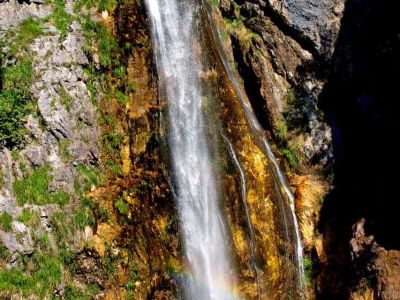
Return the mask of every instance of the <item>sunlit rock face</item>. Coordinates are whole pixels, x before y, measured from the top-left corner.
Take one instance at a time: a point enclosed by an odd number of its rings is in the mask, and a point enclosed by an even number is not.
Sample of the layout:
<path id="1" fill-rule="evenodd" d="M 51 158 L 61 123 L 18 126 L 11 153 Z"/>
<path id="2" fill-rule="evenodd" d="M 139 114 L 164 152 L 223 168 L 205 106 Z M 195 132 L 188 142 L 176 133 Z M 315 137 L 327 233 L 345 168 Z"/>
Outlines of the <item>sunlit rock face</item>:
<path id="1" fill-rule="evenodd" d="M 397 95 L 398 49 L 398 25 L 394 1 L 384 0 L 359 1 L 297 0 L 238 1 L 212 1 L 212 23 L 196 1 L 178 1 L 197 9 L 195 34 L 187 38 L 186 45 L 202 68 L 192 68 L 192 77 L 207 96 L 198 101 L 203 118 L 201 140 L 206 140 L 209 164 L 213 170 L 213 190 L 218 190 L 218 210 L 224 227 L 225 254 L 230 260 L 226 270 L 222 298 L 269 299 L 398 299 L 400 294 L 399 239 L 394 229 L 398 228 L 396 179 L 391 172 L 398 168 L 398 160 L 394 160 L 397 112 L 393 95 Z M 0 272 L 21 267 L 25 258 L 32 259 L 42 245 L 36 239 L 46 233 L 51 238 L 51 258 L 56 257 L 59 238 L 70 252 L 72 259 L 64 266 L 63 277 L 47 291 L 49 297 L 54 294 L 68 296 L 89 287 L 98 287 L 91 296 L 101 299 L 174 299 L 188 297 L 183 287 L 192 279 L 189 275 L 190 265 L 185 257 L 182 225 L 179 219 L 170 147 L 168 143 L 168 98 L 157 88 L 164 78 L 158 74 L 150 33 L 150 21 L 144 5 L 136 1 L 125 1 L 109 8 L 82 10 L 114 36 L 117 46 L 123 78 L 115 77 L 116 67 L 101 70 L 98 45 L 87 42 L 95 31 L 84 32 L 86 20 L 75 14 L 63 38 L 52 22 L 54 3 L 0 1 L 0 39 L 27 19 L 44 20 L 44 32 L 18 55 L 31 57 L 35 80 L 30 90 L 37 102 L 37 111 L 26 118 L 27 143 L 17 149 L 0 148 L 0 214 L 11 218 L 11 224 L 2 223 L 0 229 Z M 71 196 L 71 202 L 63 208 L 56 204 L 19 206 L 12 187 L 30 172 L 48 164 L 51 168 L 50 193 L 64 188 Z M 259 143 L 261 133 L 272 142 L 272 149 L 294 195 L 294 205 L 305 260 L 298 261 L 294 223 L 289 201 L 276 178 L 273 165 Z M 100 169 L 105 181 L 88 186 L 83 197 L 91 206 L 82 208 L 77 193 L 86 179 L 78 174 L 77 166 Z M 57 231 L 75 220 L 77 211 L 91 218 L 82 228 L 57 236 Z M 243 108 L 238 87 L 262 128 L 256 135 Z M 109 154 L 100 148 L 111 129 L 120 144 Z M 130 90 L 124 104 L 112 99 L 118 90 Z M 37 218 L 33 224 L 23 221 L 22 214 L 28 208 Z M 64 105 L 63 87 L 74 100 L 71 108 Z M 305 266 L 305 289 L 299 281 L 300 264 Z M 229 64 L 239 86 L 233 84 L 224 62 Z M 0 290 L 0 297 L 15 297 L 13 290 Z M 73 14 L 73 1 L 66 1 L 66 13 Z M 214 32 L 218 32 L 223 45 L 216 46 Z M 17 60 L 5 58 L 4 64 L 12 66 Z M 68 214 L 61 223 L 55 219 L 59 214 Z M 65 139 L 71 140 L 70 145 L 59 143 Z M 99 107 L 91 103 L 94 94 Z M 111 80 L 106 84 L 102 81 L 109 76 Z M 221 48 L 226 57 L 221 59 Z"/>

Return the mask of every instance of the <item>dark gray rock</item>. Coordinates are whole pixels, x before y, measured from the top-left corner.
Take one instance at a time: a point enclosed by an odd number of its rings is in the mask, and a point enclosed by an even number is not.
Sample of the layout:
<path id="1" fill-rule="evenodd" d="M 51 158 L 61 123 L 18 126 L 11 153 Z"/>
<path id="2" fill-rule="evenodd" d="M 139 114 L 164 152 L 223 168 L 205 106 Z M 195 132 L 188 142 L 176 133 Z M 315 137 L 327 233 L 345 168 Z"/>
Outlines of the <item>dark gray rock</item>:
<path id="1" fill-rule="evenodd" d="M 335 43 L 337 39 L 340 27 L 340 23 L 344 8 L 345 0 L 268 0 L 268 5 L 279 17 L 281 19 L 301 37 L 311 42 L 316 51 L 322 55 L 330 57 L 333 52 Z"/>

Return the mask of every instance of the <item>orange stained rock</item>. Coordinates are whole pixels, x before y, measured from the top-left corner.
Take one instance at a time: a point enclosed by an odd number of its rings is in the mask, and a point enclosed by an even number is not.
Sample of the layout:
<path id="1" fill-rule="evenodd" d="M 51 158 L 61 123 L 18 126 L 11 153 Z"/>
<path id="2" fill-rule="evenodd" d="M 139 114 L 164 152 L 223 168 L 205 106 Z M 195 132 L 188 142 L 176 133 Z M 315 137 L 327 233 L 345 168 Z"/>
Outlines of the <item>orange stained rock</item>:
<path id="1" fill-rule="evenodd" d="M 112 225 L 105 223 L 100 223 L 97 228 L 97 232 L 93 237 L 89 243 L 97 252 L 102 258 L 105 254 L 106 248 L 105 244 L 111 245 L 114 240 L 114 239 L 118 237 L 121 231 L 121 227 L 117 225 Z"/>
<path id="2" fill-rule="evenodd" d="M 295 199 L 296 209 L 299 220 L 300 229 L 302 234 L 304 247 L 308 250 L 312 248 L 315 240 L 316 228 L 315 228 L 319 218 L 319 211 L 322 204 L 321 200 L 327 192 L 327 186 L 318 178 L 311 175 L 305 176 L 291 176 L 291 183 L 295 188 Z"/>

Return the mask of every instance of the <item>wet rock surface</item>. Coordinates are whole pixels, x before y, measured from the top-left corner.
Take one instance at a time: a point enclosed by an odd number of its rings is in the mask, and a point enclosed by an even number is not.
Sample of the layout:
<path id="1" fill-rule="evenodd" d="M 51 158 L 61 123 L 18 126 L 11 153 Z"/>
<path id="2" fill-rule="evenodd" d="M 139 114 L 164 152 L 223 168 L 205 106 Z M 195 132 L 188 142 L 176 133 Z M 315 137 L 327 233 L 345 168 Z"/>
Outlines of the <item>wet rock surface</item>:
<path id="1" fill-rule="evenodd" d="M 218 5 L 223 18 L 220 22 L 225 43 L 232 46 L 232 65 L 236 64 L 237 70 L 243 80 L 243 85 L 261 125 L 272 132 L 272 137 L 280 147 L 286 148 L 285 155 L 296 166 L 295 156 L 298 160 L 296 172 L 300 177 L 287 173 L 296 194 L 304 241 L 313 248 L 310 258 L 317 257 L 313 268 L 316 279 L 316 291 L 318 299 L 337 299 L 342 298 L 369 299 L 389 296 L 377 292 L 377 286 L 385 286 L 396 297 L 397 284 L 393 281 L 395 268 L 379 273 L 376 263 L 383 265 L 385 254 L 390 257 L 391 264 L 395 266 L 400 243 L 392 229 L 398 227 L 394 211 L 398 211 L 392 176 L 388 175 L 392 165 L 397 170 L 397 159 L 384 158 L 393 133 L 394 109 L 390 102 L 391 98 L 387 83 L 393 82 L 398 64 L 399 43 L 398 38 L 399 26 L 393 22 L 392 13 L 395 4 L 390 1 L 372 1 L 362 4 L 356 1 L 230 1 L 224 0 Z M 306 192 L 309 175 L 322 170 L 321 181 L 334 184 L 318 195 Z M 365 238 L 357 238 L 360 216 L 365 219 Z M 319 211 L 320 218 L 310 215 L 312 211 Z M 370 141 L 373 135 L 378 141 Z M 356 289 L 365 290 L 364 295 Z"/>

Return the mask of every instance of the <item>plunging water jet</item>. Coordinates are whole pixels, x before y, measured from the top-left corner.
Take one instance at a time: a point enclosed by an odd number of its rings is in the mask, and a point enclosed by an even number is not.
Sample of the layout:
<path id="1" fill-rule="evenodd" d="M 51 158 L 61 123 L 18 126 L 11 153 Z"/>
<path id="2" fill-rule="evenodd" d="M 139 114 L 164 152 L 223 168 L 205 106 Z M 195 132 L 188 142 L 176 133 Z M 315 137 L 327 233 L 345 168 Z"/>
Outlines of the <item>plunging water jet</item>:
<path id="1" fill-rule="evenodd" d="M 196 44 L 200 44 L 200 38 L 197 31 L 196 23 L 199 5 L 193 1 L 161 0 L 146 0 L 146 4 L 151 21 L 152 29 L 152 36 L 155 47 L 155 57 L 158 70 L 160 91 L 166 97 L 168 106 L 168 141 L 171 152 L 172 167 L 183 239 L 185 253 L 191 279 L 185 282 L 184 293 L 186 299 L 235 299 L 230 293 L 232 286 L 232 269 L 228 251 L 227 233 L 219 204 L 219 193 L 217 188 L 215 171 L 210 156 L 210 150 L 207 140 L 207 131 L 202 108 L 202 100 L 208 92 L 203 89 L 199 75 L 204 72 Z"/>

